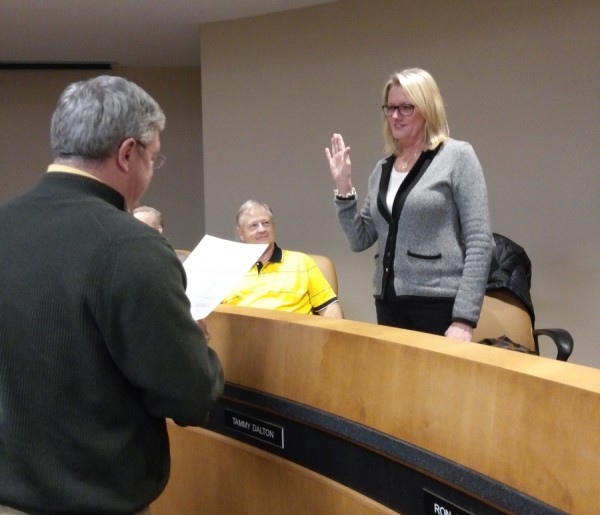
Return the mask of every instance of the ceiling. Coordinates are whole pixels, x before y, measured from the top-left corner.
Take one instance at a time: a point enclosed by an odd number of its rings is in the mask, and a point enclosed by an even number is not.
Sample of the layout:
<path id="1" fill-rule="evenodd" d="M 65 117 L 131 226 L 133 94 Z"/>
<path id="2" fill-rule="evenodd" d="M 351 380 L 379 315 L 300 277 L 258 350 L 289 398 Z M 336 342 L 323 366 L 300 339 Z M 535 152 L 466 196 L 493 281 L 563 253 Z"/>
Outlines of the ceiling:
<path id="1" fill-rule="evenodd" d="M 153 66 L 166 67 L 197 66 L 199 62 L 199 24 L 229 20 L 283 11 L 325 3 L 332 0 L 0 0 L 0 62 L 12 65 L 16 62 L 34 63 L 43 62 L 110 62 L 123 66 Z"/>

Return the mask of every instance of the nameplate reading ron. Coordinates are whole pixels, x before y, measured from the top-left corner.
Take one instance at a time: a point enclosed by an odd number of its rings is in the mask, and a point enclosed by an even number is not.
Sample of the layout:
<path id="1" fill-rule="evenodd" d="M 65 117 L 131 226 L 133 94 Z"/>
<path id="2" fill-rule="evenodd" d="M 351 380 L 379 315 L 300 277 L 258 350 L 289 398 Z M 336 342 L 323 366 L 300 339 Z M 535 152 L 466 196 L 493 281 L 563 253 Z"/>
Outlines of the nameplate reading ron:
<path id="1" fill-rule="evenodd" d="M 445 499 L 434 494 L 426 490 L 423 490 L 424 496 L 424 509 L 423 513 L 426 515 L 472 515 L 471 513 L 450 502 Z"/>
<path id="2" fill-rule="evenodd" d="M 280 426 L 231 410 L 225 408 L 225 420 L 224 425 L 228 428 L 239 432 L 251 437 L 283 449 L 284 447 L 284 428 Z"/>

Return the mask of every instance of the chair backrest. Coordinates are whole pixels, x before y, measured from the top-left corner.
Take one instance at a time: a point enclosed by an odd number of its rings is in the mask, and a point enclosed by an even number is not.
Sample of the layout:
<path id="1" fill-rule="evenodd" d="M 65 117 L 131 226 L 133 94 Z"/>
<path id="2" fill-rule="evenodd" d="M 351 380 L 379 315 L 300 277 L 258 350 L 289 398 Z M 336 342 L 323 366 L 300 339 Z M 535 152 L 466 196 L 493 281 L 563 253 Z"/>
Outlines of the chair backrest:
<path id="1" fill-rule="evenodd" d="M 334 291 L 337 296 L 338 292 L 338 283 L 336 270 L 332 260 L 327 256 L 312 254 L 307 255 L 312 258 L 320 269 Z"/>
<path id="2" fill-rule="evenodd" d="M 472 341 L 479 342 L 487 338 L 497 339 L 504 335 L 514 342 L 525 346 L 537 352 L 537 348 L 533 332 L 533 327 L 530 315 L 524 304 L 511 291 L 504 289 L 486 292 L 477 327 L 474 329 Z"/>
<path id="3" fill-rule="evenodd" d="M 494 243 L 487 284 L 486 292 L 506 289 L 513 293 L 516 297 L 522 301 L 522 306 L 529 312 L 533 326 L 535 322 L 535 315 L 531 295 L 532 264 L 524 248 L 504 235 L 493 233 Z"/>
<path id="4" fill-rule="evenodd" d="M 191 252 L 191 251 L 183 249 L 175 249 L 175 252 L 178 257 L 182 263 L 185 261 Z"/>

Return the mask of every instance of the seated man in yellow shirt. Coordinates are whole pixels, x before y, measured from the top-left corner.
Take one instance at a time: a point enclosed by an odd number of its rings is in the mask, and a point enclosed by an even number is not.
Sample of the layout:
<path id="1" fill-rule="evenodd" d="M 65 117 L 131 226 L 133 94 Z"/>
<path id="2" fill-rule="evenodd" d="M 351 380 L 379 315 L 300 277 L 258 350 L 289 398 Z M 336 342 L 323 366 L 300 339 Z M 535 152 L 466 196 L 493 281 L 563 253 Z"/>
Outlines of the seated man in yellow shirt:
<path id="1" fill-rule="evenodd" d="M 237 217 L 237 232 L 241 242 L 258 244 L 267 242 L 268 246 L 258 261 L 247 273 L 234 290 L 224 299 L 222 303 L 310 314 L 317 314 L 325 317 L 343 318 L 342 311 L 336 294 L 312 258 L 303 253 L 282 249 L 275 244 L 275 225 L 272 212 L 266 203 L 248 199 L 240 208 Z"/>

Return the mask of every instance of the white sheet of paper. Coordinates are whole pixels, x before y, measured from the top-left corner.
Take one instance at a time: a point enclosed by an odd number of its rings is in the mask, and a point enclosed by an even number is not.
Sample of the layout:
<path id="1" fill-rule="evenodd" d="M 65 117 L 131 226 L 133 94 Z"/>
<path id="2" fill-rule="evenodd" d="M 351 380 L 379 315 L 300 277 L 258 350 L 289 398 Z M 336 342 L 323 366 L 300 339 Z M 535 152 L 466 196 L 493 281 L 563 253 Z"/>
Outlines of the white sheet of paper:
<path id="1" fill-rule="evenodd" d="M 223 239 L 208 235 L 205 235 L 183 264 L 187 277 L 187 286 L 186 293 L 190 301 L 192 315 L 196 321 L 205 318 L 231 291 L 242 278 L 245 273 L 256 263 L 267 247 L 267 244 L 248 244 Z"/>

